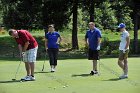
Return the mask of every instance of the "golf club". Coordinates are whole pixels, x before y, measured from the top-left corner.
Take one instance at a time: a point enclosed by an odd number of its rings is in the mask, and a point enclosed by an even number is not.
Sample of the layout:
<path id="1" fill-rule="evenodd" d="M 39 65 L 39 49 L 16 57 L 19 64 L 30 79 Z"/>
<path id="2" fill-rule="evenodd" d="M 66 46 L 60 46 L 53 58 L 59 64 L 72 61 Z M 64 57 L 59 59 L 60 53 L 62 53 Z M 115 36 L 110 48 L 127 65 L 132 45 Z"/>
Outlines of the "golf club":
<path id="1" fill-rule="evenodd" d="M 98 76 L 102 75 L 101 74 L 101 69 L 100 58 L 98 61 L 99 65 L 98 63 L 99 66 L 98 71 Z"/>
<path id="2" fill-rule="evenodd" d="M 19 70 L 20 64 L 21 66 L 22 59 L 22 57 L 18 66 L 15 74 L 15 78 L 11 79 L 14 81 L 16 80 L 17 74 Z"/>
<path id="3" fill-rule="evenodd" d="M 44 67 L 46 58 L 46 52 L 45 54 L 44 60 L 43 64 L 42 71 L 44 71 Z"/>

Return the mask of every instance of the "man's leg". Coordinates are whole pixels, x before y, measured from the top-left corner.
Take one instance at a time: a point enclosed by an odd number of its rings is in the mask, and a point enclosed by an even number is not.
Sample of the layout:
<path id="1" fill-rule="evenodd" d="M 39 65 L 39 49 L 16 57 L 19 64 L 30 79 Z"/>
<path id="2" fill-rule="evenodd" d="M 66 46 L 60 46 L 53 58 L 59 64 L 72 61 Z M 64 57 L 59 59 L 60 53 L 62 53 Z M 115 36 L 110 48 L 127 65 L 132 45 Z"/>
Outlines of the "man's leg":
<path id="1" fill-rule="evenodd" d="M 124 64 L 123 60 L 118 59 L 118 64 L 121 69 L 124 70 Z"/>
<path id="2" fill-rule="evenodd" d="M 30 78 L 27 80 L 35 80 L 34 74 L 35 64 L 37 55 L 37 51 L 38 47 L 37 47 L 33 49 L 30 49 L 29 52 L 28 59 L 29 63 L 28 61 L 29 65 L 30 69 L 29 67 L 30 70 Z"/>
<path id="3" fill-rule="evenodd" d="M 97 71 L 97 60 L 93 60 L 93 71 Z"/>
<path id="4" fill-rule="evenodd" d="M 35 63 L 33 62 L 28 63 L 30 64 L 31 73 L 31 77 L 32 75 L 34 78 L 34 73 Z"/>
<path id="5" fill-rule="evenodd" d="M 124 59 L 124 75 L 128 75 L 128 63 L 127 59 Z"/>
<path id="6" fill-rule="evenodd" d="M 27 74 L 27 76 L 30 76 L 31 75 L 31 71 L 29 62 L 25 62 L 25 66 Z"/>
<path id="7" fill-rule="evenodd" d="M 128 77 L 128 59 L 127 61 L 129 50 L 127 50 L 124 56 L 124 75 L 127 75 Z"/>
<path id="8" fill-rule="evenodd" d="M 124 55 L 123 51 L 120 50 L 119 53 L 118 63 L 119 67 L 123 70 L 124 73 Z"/>
<path id="9" fill-rule="evenodd" d="M 123 71 L 123 75 L 122 75 L 118 78 L 123 79 L 129 77 L 127 76 L 128 72 L 128 67 L 127 62 L 128 64 L 127 59 L 128 52 L 126 53 L 122 53 L 124 52 L 120 51 L 119 60 L 118 59 L 118 64 Z"/>

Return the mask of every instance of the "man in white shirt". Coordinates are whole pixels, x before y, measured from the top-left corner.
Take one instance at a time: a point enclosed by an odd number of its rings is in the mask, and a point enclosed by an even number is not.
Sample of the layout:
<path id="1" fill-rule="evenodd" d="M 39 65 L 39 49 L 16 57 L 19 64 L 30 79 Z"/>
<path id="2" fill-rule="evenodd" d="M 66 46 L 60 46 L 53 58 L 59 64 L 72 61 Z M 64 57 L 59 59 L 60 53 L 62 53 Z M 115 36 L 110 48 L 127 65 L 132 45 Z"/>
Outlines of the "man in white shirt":
<path id="1" fill-rule="evenodd" d="M 120 49 L 119 55 L 118 64 L 123 71 L 123 74 L 118 78 L 123 79 L 128 78 L 128 61 L 127 61 L 129 50 L 130 39 L 130 35 L 129 35 L 128 31 L 126 31 L 125 27 L 127 26 L 123 23 L 120 23 L 118 27 L 121 33 L 121 41 L 119 47 L 119 51 Z"/>

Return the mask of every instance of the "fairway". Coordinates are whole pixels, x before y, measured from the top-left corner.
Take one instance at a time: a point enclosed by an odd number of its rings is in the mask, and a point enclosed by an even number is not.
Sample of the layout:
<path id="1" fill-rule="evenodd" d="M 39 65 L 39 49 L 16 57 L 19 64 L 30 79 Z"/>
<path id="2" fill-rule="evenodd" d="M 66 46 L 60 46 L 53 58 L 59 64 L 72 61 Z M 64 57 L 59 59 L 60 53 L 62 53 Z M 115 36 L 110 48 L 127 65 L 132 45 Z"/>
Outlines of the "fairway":
<path id="1" fill-rule="evenodd" d="M 139 75 L 140 69 L 139 70 L 140 64 L 140 57 L 134 57 L 128 59 L 129 63 L 129 78 L 127 79 L 119 80 L 117 76 L 121 74 L 121 71 L 117 64 L 117 58 L 102 58 L 100 62 L 101 63 L 100 70 L 100 76 L 90 76 L 89 74 L 92 67 L 92 65 L 90 61 L 86 59 L 67 59 L 59 60 L 57 71 L 54 73 L 50 73 L 49 70 L 50 70 L 48 60 L 46 60 L 44 71 L 44 72 L 41 71 L 44 60 L 41 60 L 37 61 L 35 71 L 36 81 L 22 82 L 14 82 L 10 79 L 14 78 L 14 76 L 15 72 L 20 61 L 17 61 L 13 60 L 13 61 L 6 59 L 0 59 L 0 93 L 140 93 L 140 73 Z M 23 62 L 20 67 L 19 71 L 17 75 L 17 79 L 19 79 L 24 76 L 25 76 L 25 71 Z"/>

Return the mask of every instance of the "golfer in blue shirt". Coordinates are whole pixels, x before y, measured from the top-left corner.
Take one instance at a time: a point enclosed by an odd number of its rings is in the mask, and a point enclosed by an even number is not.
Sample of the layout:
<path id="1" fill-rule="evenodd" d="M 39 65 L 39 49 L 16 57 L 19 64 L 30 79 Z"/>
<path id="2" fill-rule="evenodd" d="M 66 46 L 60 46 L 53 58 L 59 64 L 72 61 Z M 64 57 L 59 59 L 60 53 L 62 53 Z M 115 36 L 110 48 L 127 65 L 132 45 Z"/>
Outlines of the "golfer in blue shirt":
<path id="1" fill-rule="evenodd" d="M 45 47 L 49 57 L 50 66 L 51 68 L 51 72 L 55 72 L 56 70 L 57 62 L 59 47 L 59 45 L 61 41 L 61 38 L 59 33 L 55 31 L 54 25 L 49 25 L 48 28 L 48 33 L 45 34 Z"/>
<path id="2" fill-rule="evenodd" d="M 93 69 L 90 74 L 92 75 L 97 74 L 98 74 L 97 67 L 97 60 L 99 60 L 99 53 L 101 41 L 101 31 L 97 28 L 95 26 L 94 22 L 90 22 L 89 25 L 89 30 L 87 30 L 85 37 L 86 46 L 90 47 L 89 48 L 88 53 L 88 58 L 89 60 L 93 60 Z"/>

